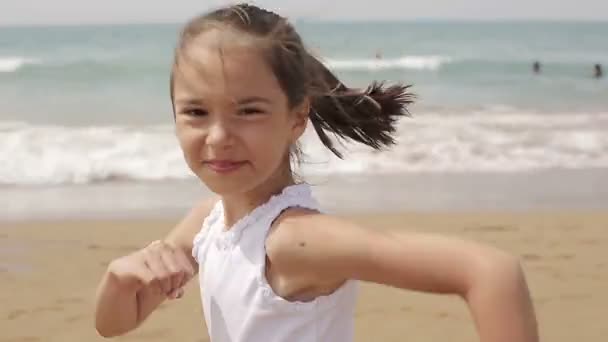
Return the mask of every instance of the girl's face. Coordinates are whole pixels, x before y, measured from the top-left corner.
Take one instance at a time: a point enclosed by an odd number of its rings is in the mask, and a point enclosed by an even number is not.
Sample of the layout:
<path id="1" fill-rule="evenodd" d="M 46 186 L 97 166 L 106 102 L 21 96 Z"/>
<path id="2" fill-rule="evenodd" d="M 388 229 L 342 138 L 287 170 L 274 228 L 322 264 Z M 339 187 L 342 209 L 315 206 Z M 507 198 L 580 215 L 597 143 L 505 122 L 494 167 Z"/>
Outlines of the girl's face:
<path id="1" fill-rule="evenodd" d="M 174 76 L 174 105 L 176 116 L 176 133 L 186 161 L 192 171 L 214 192 L 221 195 L 226 195 L 250 191 L 286 171 L 289 164 L 288 155 L 289 149 L 305 130 L 309 109 L 306 103 L 290 110 L 287 98 L 270 67 L 255 48 L 240 45 L 219 47 L 208 34 L 203 34 L 185 50 Z"/>

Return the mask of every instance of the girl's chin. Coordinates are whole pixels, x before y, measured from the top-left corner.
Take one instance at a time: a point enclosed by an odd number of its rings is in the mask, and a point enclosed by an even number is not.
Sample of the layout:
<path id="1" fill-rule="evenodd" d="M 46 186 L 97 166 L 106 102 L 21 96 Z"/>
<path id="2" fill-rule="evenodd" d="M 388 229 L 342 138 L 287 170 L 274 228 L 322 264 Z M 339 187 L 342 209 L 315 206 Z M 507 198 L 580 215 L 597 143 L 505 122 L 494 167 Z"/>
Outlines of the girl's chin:
<path id="1" fill-rule="evenodd" d="M 253 187 L 255 185 L 251 182 L 251 178 L 236 177 L 226 176 L 216 176 L 210 177 L 206 176 L 199 177 L 207 187 L 214 193 L 221 196 L 227 196 L 235 194 L 242 193 Z"/>

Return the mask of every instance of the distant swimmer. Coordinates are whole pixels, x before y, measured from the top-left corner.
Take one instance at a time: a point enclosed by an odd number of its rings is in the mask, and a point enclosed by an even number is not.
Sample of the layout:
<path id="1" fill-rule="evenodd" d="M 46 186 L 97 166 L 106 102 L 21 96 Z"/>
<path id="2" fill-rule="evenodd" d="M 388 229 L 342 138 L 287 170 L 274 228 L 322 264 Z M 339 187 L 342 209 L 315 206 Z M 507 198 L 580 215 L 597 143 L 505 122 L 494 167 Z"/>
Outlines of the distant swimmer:
<path id="1" fill-rule="evenodd" d="M 376 60 L 377 59 L 381 59 L 383 58 L 382 53 L 380 50 L 378 50 L 375 55 Z"/>
<path id="2" fill-rule="evenodd" d="M 594 69 L 594 77 L 598 79 L 603 77 L 603 70 L 601 64 L 595 64 Z"/>
<path id="3" fill-rule="evenodd" d="M 533 72 L 536 74 L 540 74 L 541 70 L 541 66 L 540 62 L 536 61 L 535 61 L 533 65 Z"/>

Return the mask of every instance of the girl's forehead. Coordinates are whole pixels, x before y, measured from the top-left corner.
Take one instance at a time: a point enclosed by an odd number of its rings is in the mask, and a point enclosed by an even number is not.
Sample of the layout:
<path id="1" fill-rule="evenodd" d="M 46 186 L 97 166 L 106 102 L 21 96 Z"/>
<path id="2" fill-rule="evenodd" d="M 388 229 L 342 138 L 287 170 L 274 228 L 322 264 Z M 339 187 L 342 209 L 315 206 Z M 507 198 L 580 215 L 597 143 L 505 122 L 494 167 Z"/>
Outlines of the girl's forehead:
<path id="1" fill-rule="evenodd" d="M 176 66 L 174 70 L 174 90 L 177 98 L 181 94 L 191 96 L 197 95 L 202 96 L 217 96 L 222 95 L 230 97 L 238 97 L 255 95 L 269 98 L 285 96 L 272 70 L 264 59 L 260 50 L 250 46 L 234 45 L 226 45 L 221 46 L 201 44 L 192 44 L 178 54 Z"/>

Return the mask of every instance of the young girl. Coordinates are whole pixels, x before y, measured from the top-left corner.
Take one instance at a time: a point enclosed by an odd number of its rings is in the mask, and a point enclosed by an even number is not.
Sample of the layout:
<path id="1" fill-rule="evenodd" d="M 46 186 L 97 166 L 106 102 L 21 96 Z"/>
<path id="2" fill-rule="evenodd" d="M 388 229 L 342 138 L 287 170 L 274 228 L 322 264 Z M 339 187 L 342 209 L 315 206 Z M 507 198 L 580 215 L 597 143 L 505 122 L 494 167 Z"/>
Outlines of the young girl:
<path id="1" fill-rule="evenodd" d="M 206 324 L 212 342 L 241 342 L 353 341 L 353 314 L 356 298 L 357 281 L 373 282 L 411 290 L 459 295 L 466 300 L 476 324 L 481 342 L 532 342 L 538 340 L 534 312 L 521 268 L 516 259 L 498 250 L 471 242 L 435 236 L 389 233 L 363 228 L 342 219 L 323 214 L 306 183 L 296 183 L 290 161 L 298 156 L 297 140 L 303 133 L 309 120 L 325 146 L 340 157 L 327 133 L 366 144 L 376 149 L 392 144 L 395 120 L 406 113 L 411 97 L 406 86 L 374 84 L 364 91 L 348 88 L 305 49 L 300 37 L 285 19 L 276 14 L 251 5 L 242 4 L 220 9 L 194 19 L 185 27 L 177 51 L 170 81 L 177 136 L 187 164 L 203 183 L 219 196 L 218 201 L 202 201 L 165 237 L 132 254 L 114 260 L 109 266 L 98 289 L 96 312 L 96 326 L 99 333 L 107 337 L 125 334 L 140 325 L 164 300 L 181 298 L 185 284 L 198 272 Z"/>

